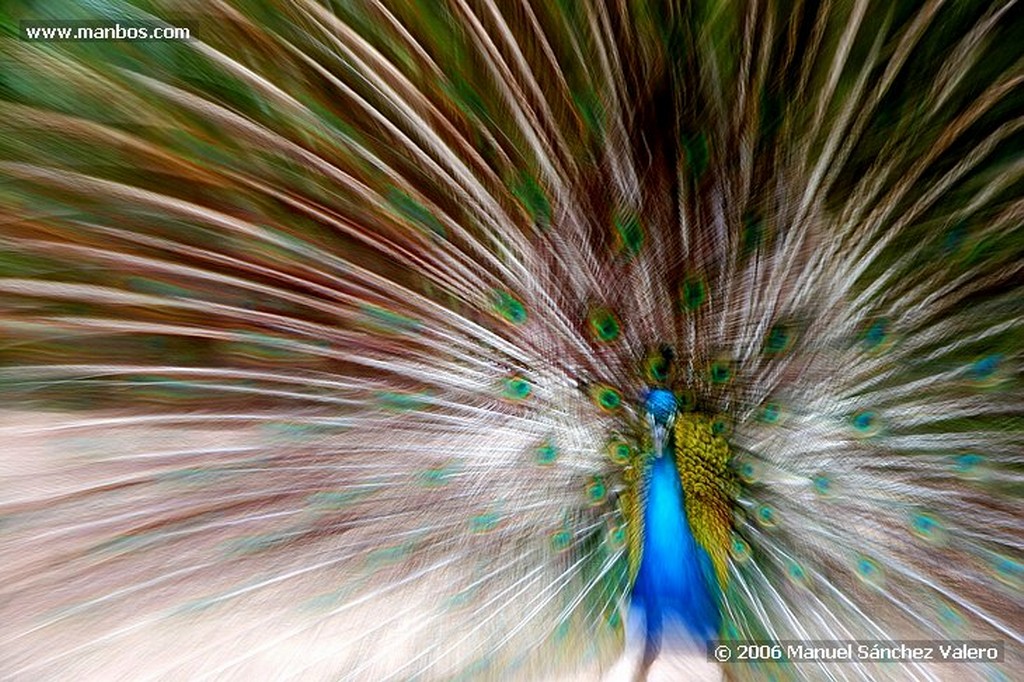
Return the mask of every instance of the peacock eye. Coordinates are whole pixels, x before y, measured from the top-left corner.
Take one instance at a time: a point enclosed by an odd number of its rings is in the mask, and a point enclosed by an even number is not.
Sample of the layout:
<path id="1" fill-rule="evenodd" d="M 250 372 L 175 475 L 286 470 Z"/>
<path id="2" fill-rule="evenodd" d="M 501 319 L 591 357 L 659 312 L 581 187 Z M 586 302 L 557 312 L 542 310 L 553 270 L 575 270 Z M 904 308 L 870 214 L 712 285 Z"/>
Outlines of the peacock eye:
<path id="1" fill-rule="evenodd" d="M 732 435 L 732 424 L 729 418 L 724 415 L 719 415 L 713 419 L 710 429 L 713 436 L 720 436 L 724 438 L 727 438 Z"/>
<path id="2" fill-rule="evenodd" d="M 763 504 L 757 508 L 756 515 L 756 519 L 761 526 L 768 528 L 776 526 L 778 523 L 778 514 L 771 505 Z"/>
<path id="3" fill-rule="evenodd" d="M 506 399 L 517 401 L 525 399 L 530 396 L 532 390 L 531 383 L 519 374 L 517 374 L 510 377 L 505 380 L 503 394 Z"/>
<path id="4" fill-rule="evenodd" d="M 563 529 L 552 534 L 551 539 L 552 548 L 557 552 L 561 552 L 564 551 L 570 547 L 572 542 L 572 535 L 570 531 Z"/>
<path id="5" fill-rule="evenodd" d="M 790 325 L 780 323 L 773 326 L 769 332 L 766 340 L 764 349 L 767 354 L 779 354 L 789 349 L 793 344 L 795 333 L 793 329 Z"/>
<path id="6" fill-rule="evenodd" d="M 875 560 L 865 557 L 859 557 L 856 563 L 856 570 L 858 577 L 869 584 L 880 586 L 883 581 L 883 574 L 880 566 Z"/>
<path id="7" fill-rule="evenodd" d="M 620 324 L 617 318 L 610 310 L 603 308 L 599 308 L 591 313 L 589 317 L 589 323 L 591 331 L 596 339 L 603 342 L 609 342 L 613 341 L 619 337 L 621 330 Z"/>
<path id="8" fill-rule="evenodd" d="M 999 555 L 994 555 L 990 562 L 993 573 L 998 580 L 1008 586 L 1018 590 L 1024 588 L 1024 564 L 1008 557 Z"/>
<path id="9" fill-rule="evenodd" d="M 539 446 L 535 453 L 535 459 L 538 465 L 546 466 L 554 464 L 558 457 L 558 451 L 555 445 L 549 441 Z"/>
<path id="10" fill-rule="evenodd" d="M 593 392 L 593 398 L 595 402 L 602 411 L 609 412 L 614 412 L 620 408 L 622 403 L 622 395 L 616 390 L 608 386 L 601 385 L 596 387 Z"/>
<path id="11" fill-rule="evenodd" d="M 862 344 L 866 350 L 875 350 L 882 346 L 887 340 L 890 323 L 887 319 L 883 318 L 874 321 L 862 334 Z"/>
<path id="12" fill-rule="evenodd" d="M 758 415 L 758 419 L 764 423 L 771 424 L 778 422 L 781 412 L 781 407 L 775 403 L 766 403 L 761 409 Z"/>
<path id="13" fill-rule="evenodd" d="M 911 524 L 912 532 L 921 539 L 933 544 L 941 544 L 945 538 L 945 530 L 943 525 L 938 518 L 931 514 L 922 512 L 912 515 L 911 520 Z"/>
<path id="14" fill-rule="evenodd" d="M 999 353 L 989 355 L 978 360 L 972 364 L 970 371 L 971 378 L 975 381 L 980 382 L 987 382 L 993 379 L 997 375 L 1002 357 Z"/>
<path id="15" fill-rule="evenodd" d="M 853 427 L 860 435 L 869 436 L 878 432 L 880 421 L 877 414 L 873 411 L 869 410 L 863 410 L 854 414 L 851 419 L 851 423 Z"/>
<path id="16" fill-rule="evenodd" d="M 964 476 L 976 475 L 981 467 L 984 459 L 981 455 L 974 453 L 967 453 L 958 455 L 954 459 L 954 469 L 957 474 Z"/>
<path id="17" fill-rule="evenodd" d="M 632 213 L 621 213 L 615 217 L 614 222 L 619 248 L 626 256 L 636 256 L 642 250 L 645 238 L 644 229 L 639 217 Z"/>
<path id="18" fill-rule="evenodd" d="M 804 583 L 806 579 L 806 572 L 800 564 L 794 561 L 789 561 L 787 568 L 787 574 L 790 580 L 795 583 L 800 584 Z"/>
<path id="19" fill-rule="evenodd" d="M 696 277 L 689 277 L 681 283 L 679 290 L 680 305 L 682 309 L 688 312 L 692 312 L 698 309 L 705 301 L 707 297 L 707 286 L 702 278 Z"/>
<path id="20" fill-rule="evenodd" d="M 747 461 L 740 464 L 738 473 L 741 479 L 744 483 L 751 484 L 757 482 L 760 474 L 757 464 Z"/>
<path id="21" fill-rule="evenodd" d="M 738 536 L 734 535 L 730 543 L 729 554 L 736 562 L 743 562 L 750 558 L 751 550 L 748 543 Z"/>
<path id="22" fill-rule="evenodd" d="M 620 549 L 625 546 L 627 539 L 627 533 L 625 525 L 616 521 L 610 521 L 608 527 L 607 534 L 609 543 L 613 549 Z"/>
<path id="23" fill-rule="evenodd" d="M 724 384 L 731 380 L 733 376 L 733 371 L 732 364 L 726 360 L 721 360 L 712 364 L 708 371 L 708 375 L 713 384 Z"/>
<path id="24" fill-rule="evenodd" d="M 604 502 L 608 492 L 607 486 L 604 480 L 601 476 L 594 476 L 588 483 L 585 490 L 588 502 L 592 505 L 598 505 Z"/>
<path id="25" fill-rule="evenodd" d="M 695 394 L 689 390 L 678 391 L 675 395 L 677 400 L 677 408 L 679 412 L 689 412 L 695 410 L 697 403 Z"/>
<path id="26" fill-rule="evenodd" d="M 504 291 L 496 290 L 493 293 L 493 304 L 496 313 L 512 325 L 522 325 L 527 319 L 527 313 L 525 307 L 521 301 L 508 292 Z"/>
<path id="27" fill-rule="evenodd" d="M 608 444 L 607 449 L 608 455 L 612 462 L 621 466 L 628 464 L 632 455 L 632 449 L 627 441 L 621 438 L 613 438 Z"/>
<path id="28" fill-rule="evenodd" d="M 669 362 L 665 359 L 661 357 L 652 357 L 647 359 L 645 366 L 645 375 L 648 381 L 652 383 L 659 384 L 665 382 L 669 374 Z"/>

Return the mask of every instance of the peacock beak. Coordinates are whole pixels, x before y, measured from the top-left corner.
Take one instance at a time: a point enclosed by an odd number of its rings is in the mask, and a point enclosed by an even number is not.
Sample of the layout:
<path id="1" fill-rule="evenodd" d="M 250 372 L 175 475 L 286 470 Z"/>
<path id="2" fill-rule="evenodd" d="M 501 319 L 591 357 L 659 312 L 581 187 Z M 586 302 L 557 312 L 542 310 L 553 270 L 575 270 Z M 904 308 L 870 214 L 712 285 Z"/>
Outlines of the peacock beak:
<path id="1" fill-rule="evenodd" d="M 652 438 L 654 453 L 656 457 L 661 457 L 664 453 L 667 446 L 669 435 L 673 420 L 670 419 L 665 422 L 657 422 L 652 415 L 648 414 L 648 422 Z"/>

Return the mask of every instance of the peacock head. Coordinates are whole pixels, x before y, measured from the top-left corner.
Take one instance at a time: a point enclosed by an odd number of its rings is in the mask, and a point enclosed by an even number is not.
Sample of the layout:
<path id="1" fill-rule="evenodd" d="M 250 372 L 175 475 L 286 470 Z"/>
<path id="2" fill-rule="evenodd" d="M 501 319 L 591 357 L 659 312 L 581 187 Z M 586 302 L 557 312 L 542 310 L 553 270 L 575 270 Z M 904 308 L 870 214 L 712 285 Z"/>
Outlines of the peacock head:
<path id="1" fill-rule="evenodd" d="M 677 408 L 677 402 L 673 393 L 666 389 L 658 388 L 648 390 L 644 403 L 645 411 L 649 419 L 655 423 L 664 426 L 668 426 L 674 418 Z"/>
<path id="2" fill-rule="evenodd" d="M 666 434 L 671 427 L 677 411 L 677 402 L 673 392 L 663 388 L 654 388 L 647 391 L 644 400 L 644 409 L 647 420 L 651 428 L 655 444 L 654 452 L 656 456 L 661 457 L 663 450 L 662 445 L 665 441 Z"/>

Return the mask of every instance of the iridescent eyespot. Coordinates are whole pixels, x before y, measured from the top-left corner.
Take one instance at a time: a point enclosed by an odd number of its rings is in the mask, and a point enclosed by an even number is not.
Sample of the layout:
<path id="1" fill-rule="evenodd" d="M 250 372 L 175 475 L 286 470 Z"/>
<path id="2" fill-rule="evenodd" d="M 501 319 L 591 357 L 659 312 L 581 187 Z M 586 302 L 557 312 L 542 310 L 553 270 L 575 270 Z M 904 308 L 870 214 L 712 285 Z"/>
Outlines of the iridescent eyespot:
<path id="1" fill-rule="evenodd" d="M 750 558 L 751 554 L 750 547 L 747 542 L 738 536 L 733 536 L 730 543 L 729 552 L 734 561 L 741 563 Z"/>
<path id="2" fill-rule="evenodd" d="M 694 276 L 686 278 L 679 287 L 679 295 L 680 305 L 684 311 L 692 312 L 696 310 L 704 303 L 707 298 L 707 286 L 703 279 Z"/>
<path id="3" fill-rule="evenodd" d="M 522 302 L 511 294 L 505 291 L 495 290 L 493 293 L 493 302 L 495 310 L 500 316 L 508 322 L 514 325 L 522 325 L 527 319 L 527 315 L 525 307 Z"/>
<path id="4" fill-rule="evenodd" d="M 861 335 L 861 342 L 865 350 L 872 351 L 881 349 L 888 340 L 890 323 L 888 319 L 884 318 L 873 321 Z"/>
<path id="5" fill-rule="evenodd" d="M 625 525 L 617 521 L 609 521 L 607 531 L 607 542 L 611 548 L 617 550 L 622 548 L 626 545 L 627 537 L 627 533 Z"/>
<path id="6" fill-rule="evenodd" d="M 572 535 L 568 529 L 562 529 L 552 534 L 551 539 L 551 543 L 552 547 L 556 552 L 560 552 L 564 551 L 570 547 L 572 542 Z"/>
<path id="7" fill-rule="evenodd" d="M 781 406 L 776 403 L 770 402 L 763 405 L 759 412 L 757 417 L 759 421 L 768 424 L 775 424 L 779 422 L 782 412 Z"/>
<path id="8" fill-rule="evenodd" d="M 869 558 L 861 556 L 856 560 L 856 574 L 866 583 L 876 586 L 880 586 L 883 582 L 884 576 L 880 565 L 875 561 Z"/>
<path id="9" fill-rule="evenodd" d="M 732 363 L 727 360 L 720 360 L 713 363 L 708 370 L 708 376 L 712 383 L 719 384 L 723 384 L 729 382 L 733 377 L 733 370 Z"/>
<path id="10" fill-rule="evenodd" d="M 530 396 L 532 388 L 529 382 L 519 374 L 515 374 L 505 380 L 503 391 L 503 396 L 507 399 L 515 401 L 523 400 Z"/>
<path id="11" fill-rule="evenodd" d="M 998 383 L 1000 366 L 1002 359 L 1002 355 L 998 353 L 994 353 L 979 359 L 972 364 L 969 370 L 969 375 L 972 380 L 980 384 L 994 384 Z"/>
<path id="12" fill-rule="evenodd" d="M 911 516 L 911 527 L 914 534 L 918 537 L 933 544 L 942 544 L 946 538 L 945 528 L 939 520 L 933 515 L 926 513 L 918 513 Z"/>
<path id="13" fill-rule="evenodd" d="M 696 398 L 694 392 L 687 390 L 676 392 L 675 394 L 678 412 L 692 412 L 696 407 Z"/>
<path id="14" fill-rule="evenodd" d="M 623 466 L 629 463 L 632 455 L 632 448 L 626 440 L 619 438 L 613 438 L 607 446 L 607 453 L 612 462 L 618 465 Z"/>
<path id="15" fill-rule="evenodd" d="M 795 336 L 795 332 L 792 326 L 782 323 L 778 323 L 771 328 L 766 339 L 764 349 L 767 354 L 779 354 L 787 350 L 792 347 Z"/>
<path id="16" fill-rule="evenodd" d="M 800 564 L 794 561 L 790 561 L 787 567 L 787 577 L 793 582 L 797 584 L 803 584 L 806 580 L 806 572 Z"/>
<path id="17" fill-rule="evenodd" d="M 639 218 L 636 214 L 629 212 L 622 212 L 615 217 L 614 222 L 619 250 L 629 256 L 635 256 L 642 250 L 645 238 L 643 227 Z"/>
<path id="18" fill-rule="evenodd" d="M 543 189 L 532 176 L 523 172 L 517 179 L 514 185 L 510 188 L 512 193 L 521 203 L 537 226 L 543 230 L 550 227 L 552 214 L 551 205 Z"/>
<path id="19" fill-rule="evenodd" d="M 616 411 L 622 406 L 622 395 L 615 389 L 605 385 L 598 385 L 593 388 L 592 393 L 592 397 L 595 403 L 602 411 L 611 413 Z"/>
<path id="20" fill-rule="evenodd" d="M 881 421 L 876 412 L 869 410 L 862 410 L 855 413 L 851 418 L 850 422 L 859 435 L 870 436 L 878 433 L 881 427 Z"/>
<path id="21" fill-rule="evenodd" d="M 592 334 L 598 340 L 604 342 L 609 342 L 613 341 L 619 337 L 621 331 L 621 327 L 617 318 L 610 310 L 603 308 L 598 308 L 591 313 L 588 320 Z"/>
<path id="22" fill-rule="evenodd" d="M 427 487 L 440 487 L 448 484 L 458 471 L 458 466 L 455 462 L 446 465 L 430 468 L 424 471 L 420 475 L 421 484 Z"/>
<path id="23" fill-rule="evenodd" d="M 554 444 L 550 442 L 546 442 L 536 449 L 535 456 L 536 463 L 543 466 L 548 466 L 554 464 L 558 456 L 558 451 Z"/>
<path id="24" fill-rule="evenodd" d="M 588 502 L 592 505 L 602 504 L 607 496 L 607 487 L 602 476 L 595 476 L 587 483 L 585 491 Z"/>
<path id="25" fill-rule="evenodd" d="M 644 371 L 645 377 L 650 384 L 663 384 L 669 378 L 670 368 L 670 362 L 667 358 L 660 354 L 653 354 L 646 359 L 644 367 Z"/>
<path id="26" fill-rule="evenodd" d="M 748 253 L 758 248 L 762 243 L 765 237 L 765 229 L 763 217 L 756 213 L 750 213 L 745 217 L 743 227 L 743 249 L 744 253 Z"/>
<path id="27" fill-rule="evenodd" d="M 1012 588 L 1020 590 L 1024 587 L 1024 564 L 1008 557 L 994 554 L 991 559 L 990 565 L 995 576 L 999 581 Z"/>
<path id="28" fill-rule="evenodd" d="M 959 611 L 944 601 L 937 601 L 935 608 L 937 617 L 939 622 L 944 626 L 947 633 L 958 633 L 965 624 L 964 618 Z"/>
<path id="29" fill-rule="evenodd" d="M 756 482 L 760 476 L 760 470 L 757 464 L 752 461 L 742 461 L 738 467 L 738 473 L 741 480 L 745 483 L 750 484 Z"/>
<path id="30" fill-rule="evenodd" d="M 499 525 L 501 521 L 500 515 L 496 512 L 492 511 L 488 511 L 477 515 L 472 518 L 470 522 L 470 528 L 472 533 L 486 533 L 495 530 Z"/>
<path id="31" fill-rule="evenodd" d="M 773 507 L 767 504 L 762 504 L 756 509 L 755 516 L 758 523 L 763 527 L 768 528 L 776 526 L 778 523 L 778 516 Z"/>
<path id="32" fill-rule="evenodd" d="M 726 415 L 720 414 L 713 417 L 710 426 L 711 435 L 724 438 L 728 438 L 732 435 L 733 429 L 731 419 Z"/>
<path id="33" fill-rule="evenodd" d="M 975 453 L 966 453 L 958 455 L 953 458 L 953 467 L 954 471 L 959 477 L 970 480 L 976 480 L 980 478 L 984 475 L 984 463 L 985 459 L 982 455 Z"/>

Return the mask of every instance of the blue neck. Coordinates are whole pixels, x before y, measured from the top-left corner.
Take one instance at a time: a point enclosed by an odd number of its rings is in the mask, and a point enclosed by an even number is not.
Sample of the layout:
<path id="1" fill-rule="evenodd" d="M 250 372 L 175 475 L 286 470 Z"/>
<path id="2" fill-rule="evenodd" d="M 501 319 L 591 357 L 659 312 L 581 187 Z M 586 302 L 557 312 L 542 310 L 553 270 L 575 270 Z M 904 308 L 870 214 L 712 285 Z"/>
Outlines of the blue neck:
<path id="1" fill-rule="evenodd" d="M 690 530 L 685 508 L 684 495 L 670 445 L 665 445 L 662 456 L 653 459 L 645 479 L 646 497 L 643 513 L 644 530 L 642 556 L 632 595 L 632 606 L 644 614 L 647 641 L 656 645 L 661 643 L 663 632 L 668 624 L 677 626 L 684 638 L 704 644 L 717 636 L 720 622 L 718 607 L 718 586 L 709 556 L 696 542 Z"/>

